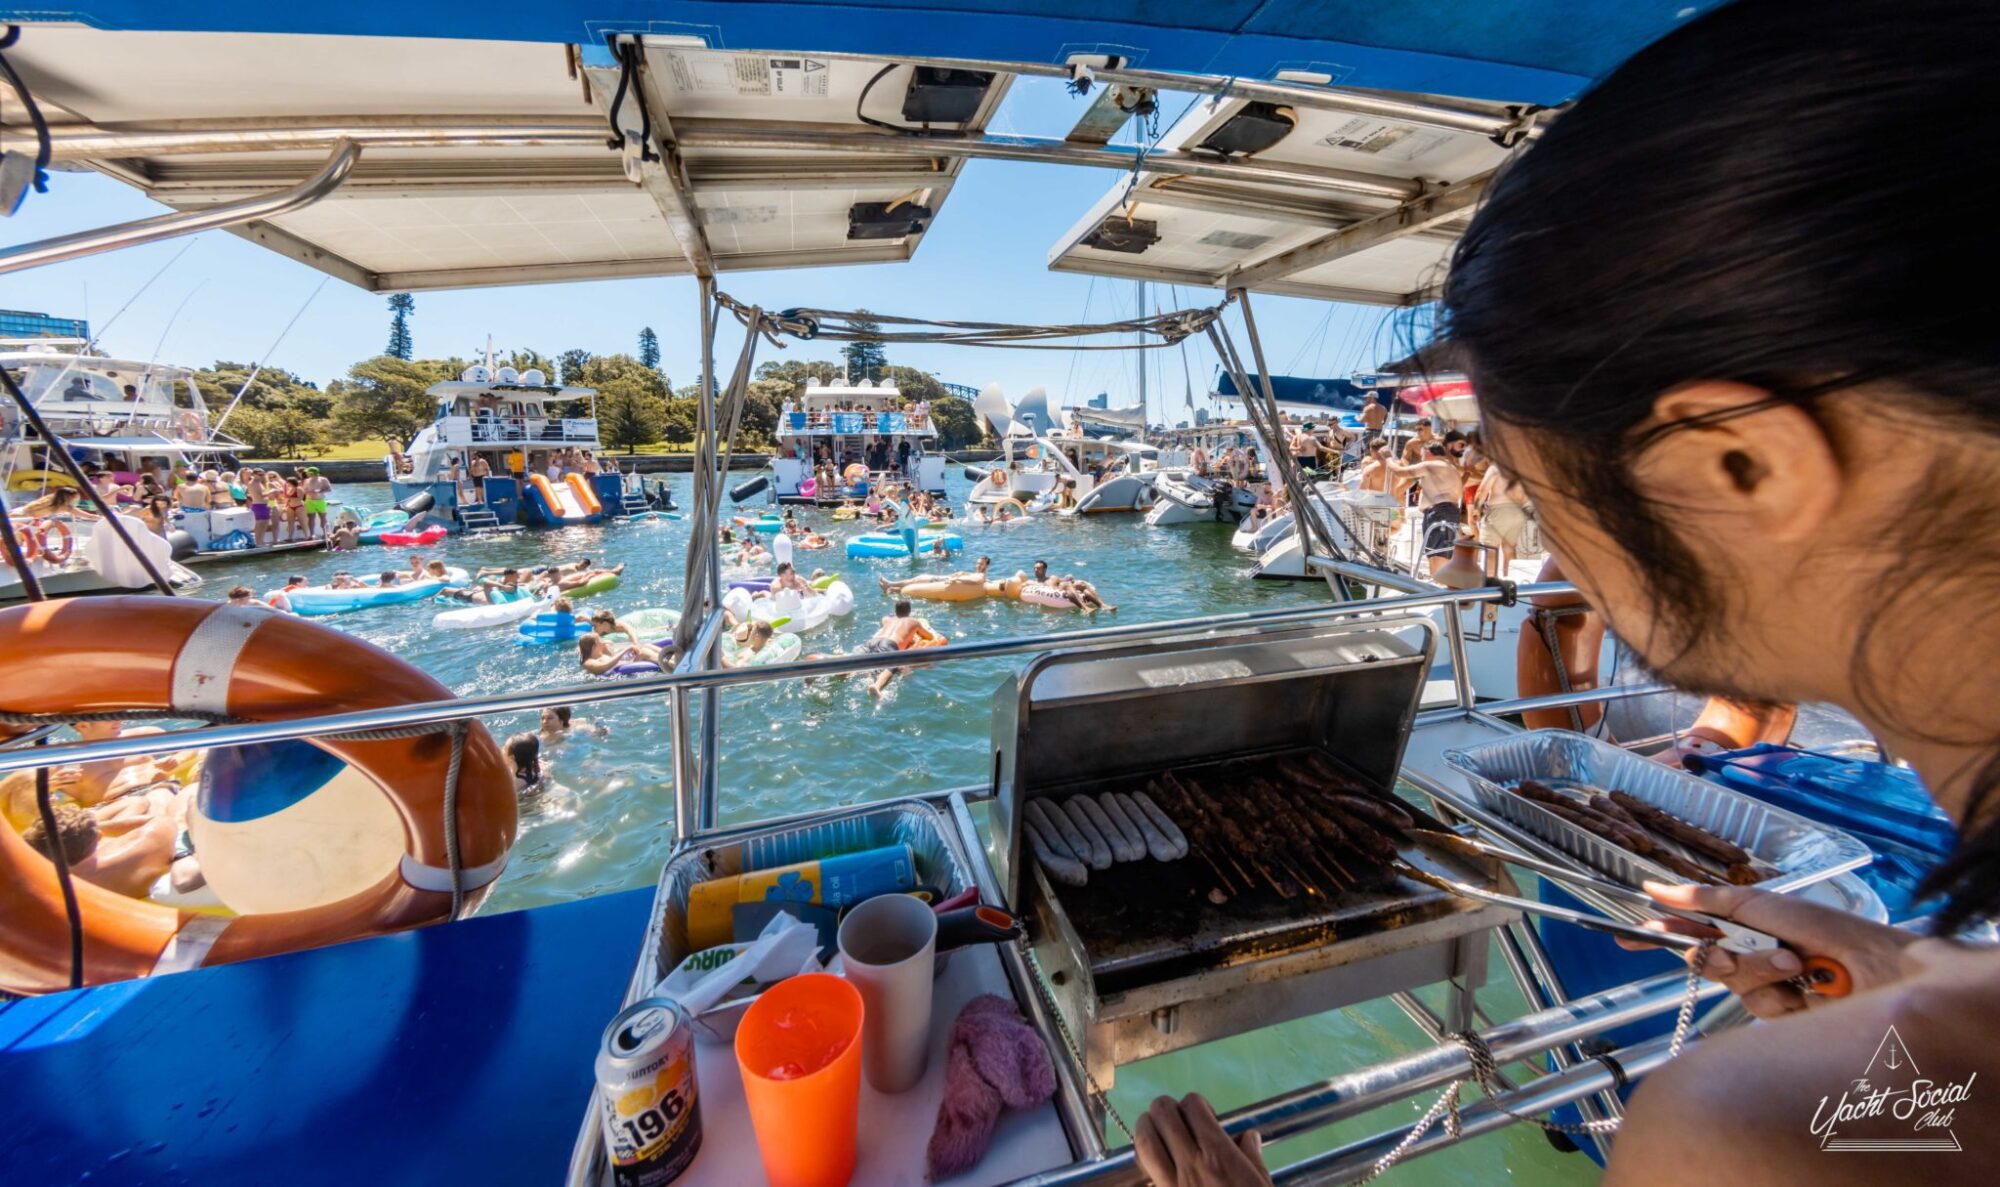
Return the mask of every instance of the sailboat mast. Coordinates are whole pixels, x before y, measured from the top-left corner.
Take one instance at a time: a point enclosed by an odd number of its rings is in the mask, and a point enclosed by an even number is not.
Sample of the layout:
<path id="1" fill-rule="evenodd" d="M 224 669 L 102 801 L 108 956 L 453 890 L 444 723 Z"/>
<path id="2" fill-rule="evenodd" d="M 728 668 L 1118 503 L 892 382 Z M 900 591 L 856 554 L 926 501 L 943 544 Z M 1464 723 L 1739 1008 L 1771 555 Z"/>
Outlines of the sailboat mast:
<path id="1" fill-rule="evenodd" d="M 1138 365 L 1138 391 L 1142 414 L 1142 424 L 1149 424 L 1147 385 L 1146 353 L 1143 349 L 1135 352 Z M 1143 319 L 1145 315 L 1147 285 L 1143 279 L 1136 282 L 1136 317 Z M 1145 342 L 1145 335 L 1143 331 L 1135 333 L 1135 339 L 1142 347 Z"/>

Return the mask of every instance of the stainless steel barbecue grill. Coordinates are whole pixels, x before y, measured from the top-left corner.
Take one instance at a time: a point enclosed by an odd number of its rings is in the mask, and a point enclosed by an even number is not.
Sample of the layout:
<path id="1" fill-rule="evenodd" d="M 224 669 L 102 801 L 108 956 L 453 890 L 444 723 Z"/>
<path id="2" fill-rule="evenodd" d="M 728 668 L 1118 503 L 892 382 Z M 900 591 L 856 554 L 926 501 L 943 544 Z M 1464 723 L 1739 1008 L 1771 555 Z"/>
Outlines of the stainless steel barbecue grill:
<path id="1" fill-rule="evenodd" d="M 1258 805 L 1295 787 L 1308 764 L 1360 792 L 1391 795 L 1437 639 L 1430 619 L 1417 617 L 1343 623 L 1279 633 L 1201 636 L 1147 646 L 1054 652 L 1035 658 L 996 693 L 994 752 L 996 850 L 1010 907 L 1030 921 L 1033 953 L 1088 1074 L 1107 1088 L 1120 1064 L 1402 990 L 1448 981 L 1455 987 L 1447 1025 L 1469 1026 L 1470 992 L 1485 980 L 1488 932 L 1516 916 L 1413 880 L 1356 853 L 1269 837 L 1273 850 L 1224 842 L 1163 803 L 1196 852 L 1176 861 L 1138 860 L 1090 871 L 1086 886 L 1061 885 L 1034 859 L 1024 838 L 1024 806 L 1033 799 L 1140 790 L 1168 778 L 1227 818 L 1254 821 Z M 1401 846 L 1400 860 L 1455 881 L 1512 892 L 1498 867 Z"/>

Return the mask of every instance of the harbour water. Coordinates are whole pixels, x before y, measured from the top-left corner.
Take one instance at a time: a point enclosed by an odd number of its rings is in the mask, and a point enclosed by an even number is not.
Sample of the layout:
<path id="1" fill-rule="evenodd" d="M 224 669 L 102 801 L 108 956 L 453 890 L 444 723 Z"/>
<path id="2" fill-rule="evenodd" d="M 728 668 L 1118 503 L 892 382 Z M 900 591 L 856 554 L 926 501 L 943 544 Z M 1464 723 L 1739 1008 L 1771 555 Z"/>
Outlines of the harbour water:
<path id="1" fill-rule="evenodd" d="M 962 663 L 905 672 L 877 699 L 860 679 L 734 688 L 723 693 L 719 808 L 725 824 L 985 782 L 989 774 L 992 695 L 1017 658 Z M 796 553 L 799 568 L 840 573 L 856 594 L 856 611 L 805 636 L 806 653 L 842 651 L 866 639 L 892 607 L 875 580 L 969 567 L 979 555 L 991 555 L 995 575 L 1030 569 L 1036 560 L 1091 581 L 1118 610 L 1095 618 L 1120 624 L 1311 604 L 1329 598 L 1323 584 L 1251 581 L 1249 561 L 1220 526 L 1148 528 L 1138 516 L 1038 517 L 1014 527 L 958 527 L 967 549 L 953 560 L 845 560 L 840 544 L 868 526 L 801 508 L 801 519 L 835 541 L 826 551 Z M 546 789 L 523 800 L 520 838 L 485 914 L 651 886 L 672 845 L 672 791 L 664 706 L 655 700 L 581 709 L 577 717 L 608 728 L 605 738 L 583 731 L 543 753 Z M 1428 1045 L 1428 1037 L 1387 1001 L 1305 1019 L 1121 1069 L 1111 1100 L 1130 1122 L 1161 1092 L 1199 1089 L 1224 1111 L 1300 1086 L 1311 1071 L 1330 1075 Z M 569 645 L 517 646 L 512 626 L 463 631 L 432 629 L 438 606 L 425 601 L 320 619 L 420 666 L 462 696 L 588 681 Z M 454 537 L 424 555 L 469 569 L 590 558 L 627 565 L 619 588 L 582 605 L 627 610 L 680 606 L 689 523 L 658 519 L 518 533 L 481 542 Z M 1388 1180 L 1416 1184 L 1593 1182 L 1597 1170 L 1584 1156 L 1557 1154 L 1537 1129 L 1517 1125 L 1421 1160 Z M 218 599 L 239 582 L 262 594 L 296 572 L 318 585 L 343 568 L 359 575 L 408 564 L 405 549 L 370 548 L 349 556 L 309 552 L 205 567 L 199 596 Z M 917 603 L 915 612 L 955 640 L 1081 629 L 1090 616 L 1011 602 Z M 1279 1162 L 1416 1119 L 1431 1098 L 1374 1113 L 1277 1150 Z M 1496 958 L 1481 1004 L 1495 1018 L 1518 1014 L 1523 1006 Z M 387 484 L 343 484 L 336 493 L 349 507 L 379 509 L 390 504 Z M 496 737 L 536 727 L 532 715 L 487 720 Z M 948 479 L 954 506 L 961 506 L 970 484 L 955 465 Z M 689 475 L 670 481 L 680 505 L 690 504 Z M 761 500 L 732 508 L 725 499 L 724 515 L 761 513 Z"/>

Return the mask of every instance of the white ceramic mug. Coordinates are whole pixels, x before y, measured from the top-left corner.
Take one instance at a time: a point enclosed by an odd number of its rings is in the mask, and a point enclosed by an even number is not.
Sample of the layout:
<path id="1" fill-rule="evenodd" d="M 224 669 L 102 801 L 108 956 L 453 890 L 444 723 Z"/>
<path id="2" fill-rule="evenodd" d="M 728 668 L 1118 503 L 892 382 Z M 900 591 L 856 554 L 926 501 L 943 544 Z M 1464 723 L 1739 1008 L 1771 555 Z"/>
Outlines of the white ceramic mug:
<path id="1" fill-rule="evenodd" d="M 928 1058 L 937 919 L 930 905 L 907 894 L 888 894 L 867 901 L 851 909 L 839 925 L 838 942 L 846 978 L 855 985 L 864 1000 L 863 1070 L 871 1087 L 886 1093 L 902 1092 L 914 1086 L 924 1075 Z"/>

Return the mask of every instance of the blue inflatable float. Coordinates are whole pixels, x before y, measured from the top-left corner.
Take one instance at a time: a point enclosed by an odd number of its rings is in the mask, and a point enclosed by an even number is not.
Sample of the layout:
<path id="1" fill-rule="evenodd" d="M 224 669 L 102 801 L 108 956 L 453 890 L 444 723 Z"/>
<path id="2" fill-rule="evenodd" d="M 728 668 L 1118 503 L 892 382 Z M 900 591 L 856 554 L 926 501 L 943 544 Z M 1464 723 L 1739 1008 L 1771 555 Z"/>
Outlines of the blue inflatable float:
<path id="1" fill-rule="evenodd" d="M 956 533 L 928 531 L 920 533 L 913 527 L 907 527 L 899 533 L 868 533 L 850 540 L 846 546 L 846 556 L 851 559 L 876 557 L 909 558 L 915 553 L 923 553 L 931 550 L 941 541 L 947 553 L 962 551 L 963 539 Z"/>

